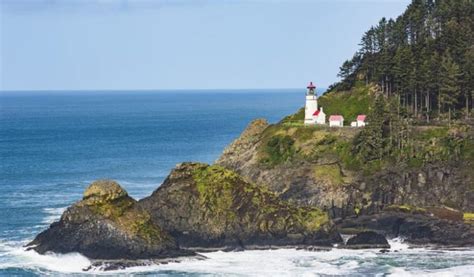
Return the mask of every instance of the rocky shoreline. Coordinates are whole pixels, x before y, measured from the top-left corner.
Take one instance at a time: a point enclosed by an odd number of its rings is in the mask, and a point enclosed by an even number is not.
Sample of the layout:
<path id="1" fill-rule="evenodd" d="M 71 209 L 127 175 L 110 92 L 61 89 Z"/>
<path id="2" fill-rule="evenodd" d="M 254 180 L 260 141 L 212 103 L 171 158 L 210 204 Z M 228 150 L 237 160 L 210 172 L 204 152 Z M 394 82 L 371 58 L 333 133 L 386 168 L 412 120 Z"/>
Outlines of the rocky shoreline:
<path id="1" fill-rule="evenodd" d="M 385 251 L 390 248 L 386 238 L 402 237 L 411 245 L 433 245 L 449 247 L 465 247 L 474 245 L 474 229 L 472 225 L 463 221 L 463 213 L 441 205 L 420 207 L 387 203 L 385 195 L 380 196 L 379 186 L 364 184 L 374 190 L 372 196 L 374 203 L 384 198 L 383 205 L 376 209 L 364 207 L 356 211 L 355 205 L 326 205 L 327 201 L 321 197 L 341 195 L 356 204 L 358 195 L 348 191 L 355 185 L 344 185 L 337 187 L 319 183 L 311 184 L 319 189 L 309 189 L 308 176 L 304 177 L 297 165 L 306 169 L 307 163 L 284 165 L 271 169 L 255 165 L 258 161 L 257 150 L 269 125 L 264 121 L 258 120 L 250 124 L 240 137 L 229 146 L 214 165 L 187 162 L 177 165 L 159 188 L 146 198 L 136 201 L 116 182 L 108 180 L 95 181 L 85 190 L 83 198 L 65 211 L 58 222 L 52 224 L 27 245 L 27 249 L 43 254 L 50 252 L 61 253 L 78 252 L 92 260 L 91 269 L 114 270 L 134 266 L 179 262 L 185 259 L 206 259 L 197 252 L 257 250 L 285 248 L 305 249 L 311 251 L 329 251 L 334 247 L 352 249 L 376 248 Z M 291 179 L 296 184 L 294 188 L 287 190 L 280 186 Z M 352 235 L 345 244 L 340 234 Z M 297 195 L 306 195 L 306 200 L 298 201 Z M 317 201 L 305 201 L 320 197 Z M 298 185 L 301 191 L 294 191 Z M 471 204 L 462 203 L 466 208 Z"/>
<path id="2" fill-rule="evenodd" d="M 41 254 L 52 252 L 61 253 L 78 252 L 91 259 L 91 266 L 83 270 L 116 270 L 130 267 L 163 264 L 192 259 L 206 259 L 205 255 L 197 254 L 215 251 L 234 251 L 291 248 L 313 251 L 329 251 L 334 248 L 359 249 L 375 248 L 382 249 L 390 249 L 386 238 L 401 236 L 410 244 L 419 246 L 428 244 L 449 247 L 474 246 L 474 229 L 469 225 L 451 220 L 437 218 L 423 214 L 412 214 L 395 211 L 327 221 L 313 230 L 304 225 L 295 226 L 289 225 L 283 229 L 257 230 L 252 229 L 261 217 L 260 213 L 252 214 L 247 210 L 241 214 L 237 214 L 238 222 L 222 222 L 210 207 L 189 195 L 182 198 L 172 197 L 176 200 L 184 200 L 201 204 L 184 211 L 177 210 L 167 211 L 165 207 L 152 205 L 158 203 L 174 203 L 163 192 L 169 190 L 173 192 L 193 191 L 188 187 L 179 187 L 176 183 L 183 185 L 193 185 L 188 174 L 197 168 L 206 169 L 211 166 L 194 163 L 185 163 L 178 166 L 163 185 L 149 197 L 137 202 L 129 197 L 125 191 L 114 181 L 98 181 L 91 184 L 84 194 L 84 198 L 66 210 L 59 221 L 54 223 L 27 245 L 27 249 L 36 251 Z M 278 202 L 270 204 L 276 209 L 287 210 L 296 209 L 297 213 L 304 212 L 290 205 L 278 207 L 281 203 L 268 192 L 258 192 Z M 207 227 L 223 227 L 219 233 L 212 229 L 199 230 L 199 223 L 187 222 L 186 216 L 196 217 Z M 353 235 L 345 244 L 342 239 L 341 233 Z M 293 216 L 290 212 L 285 217 L 287 221 Z M 267 207 L 257 206 L 259 211 Z M 240 221 L 247 217 L 250 221 Z M 207 213 L 211 213 L 211 217 L 206 217 Z M 186 220 L 180 223 L 174 220 Z M 173 226 L 182 226 L 178 230 Z M 183 208 L 187 203 L 181 202 Z M 247 222 L 247 226 L 241 224 Z"/>

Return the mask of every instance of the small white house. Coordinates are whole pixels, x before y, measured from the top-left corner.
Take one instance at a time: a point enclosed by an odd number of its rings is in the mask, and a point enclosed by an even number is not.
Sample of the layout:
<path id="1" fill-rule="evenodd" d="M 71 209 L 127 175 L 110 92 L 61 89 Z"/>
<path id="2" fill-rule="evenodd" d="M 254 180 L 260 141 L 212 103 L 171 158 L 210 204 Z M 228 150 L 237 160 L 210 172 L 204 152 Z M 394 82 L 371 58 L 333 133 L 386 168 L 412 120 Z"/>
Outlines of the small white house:
<path id="1" fill-rule="evenodd" d="M 366 115 L 358 115 L 356 120 L 357 122 L 357 127 L 364 127 L 366 124 Z"/>
<path id="2" fill-rule="evenodd" d="M 344 119 L 342 115 L 331 115 L 329 118 L 329 126 L 332 127 L 343 127 Z"/>
<path id="3" fill-rule="evenodd" d="M 320 107 L 320 109 L 315 111 L 313 114 L 313 122 L 316 124 L 326 124 L 326 114 L 324 112 L 322 107 Z"/>

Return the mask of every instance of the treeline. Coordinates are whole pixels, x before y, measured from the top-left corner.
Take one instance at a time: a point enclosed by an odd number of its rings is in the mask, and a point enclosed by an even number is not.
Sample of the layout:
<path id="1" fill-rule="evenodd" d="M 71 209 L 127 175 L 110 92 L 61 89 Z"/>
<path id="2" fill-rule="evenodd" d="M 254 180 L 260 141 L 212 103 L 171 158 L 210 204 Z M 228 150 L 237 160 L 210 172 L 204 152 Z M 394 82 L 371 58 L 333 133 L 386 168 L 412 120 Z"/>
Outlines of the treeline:
<path id="1" fill-rule="evenodd" d="M 344 62 L 338 75 L 343 80 L 331 86 L 330 90 L 347 90 L 354 86 L 356 82 L 361 82 L 377 84 L 378 88 L 385 96 L 395 98 L 404 111 L 412 118 L 424 119 L 429 122 L 431 118 L 446 119 L 463 116 L 468 117 L 472 108 L 474 85 L 474 0 L 413 0 L 404 13 L 395 20 L 382 18 L 377 26 L 370 28 L 362 37 L 359 49 L 351 59 Z"/>
<path id="2" fill-rule="evenodd" d="M 395 97 L 389 98 L 378 95 L 367 118 L 369 124 L 358 133 L 353 142 L 351 154 L 353 158 L 357 159 L 366 166 L 377 165 L 376 170 L 381 168 L 383 161 L 391 161 L 397 163 L 404 162 L 412 167 L 435 161 L 456 161 L 463 159 L 470 161 L 474 160 L 474 141 L 472 137 L 473 133 L 466 124 L 458 124 L 450 126 L 411 126 L 410 122 L 412 119 L 401 112 L 396 108 L 400 106 Z"/>

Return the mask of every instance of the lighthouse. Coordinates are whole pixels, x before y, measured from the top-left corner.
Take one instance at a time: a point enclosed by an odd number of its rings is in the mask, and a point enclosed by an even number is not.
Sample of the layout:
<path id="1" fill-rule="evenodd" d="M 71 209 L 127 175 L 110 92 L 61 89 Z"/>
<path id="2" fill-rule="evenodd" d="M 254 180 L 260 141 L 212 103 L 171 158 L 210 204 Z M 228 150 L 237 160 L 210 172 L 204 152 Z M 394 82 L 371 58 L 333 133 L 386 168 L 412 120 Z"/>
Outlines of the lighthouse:
<path id="1" fill-rule="evenodd" d="M 307 87 L 306 97 L 305 110 L 305 115 L 304 124 L 315 124 L 315 121 L 313 115 L 318 111 L 318 107 L 317 98 L 315 91 L 316 87 L 312 82 L 310 82 Z"/>

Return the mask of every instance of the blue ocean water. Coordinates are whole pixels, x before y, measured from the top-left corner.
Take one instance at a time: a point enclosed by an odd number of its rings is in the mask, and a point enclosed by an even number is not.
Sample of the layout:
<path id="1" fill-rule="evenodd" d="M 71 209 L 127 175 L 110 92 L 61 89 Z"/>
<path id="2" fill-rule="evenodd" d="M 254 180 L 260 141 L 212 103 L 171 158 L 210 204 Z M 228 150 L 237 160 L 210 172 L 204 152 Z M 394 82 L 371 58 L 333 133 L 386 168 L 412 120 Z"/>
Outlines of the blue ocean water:
<path id="1" fill-rule="evenodd" d="M 95 179 L 111 178 L 119 181 L 134 198 L 141 198 L 150 194 L 164 179 L 175 164 L 185 161 L 199 161 L 212 163 L 228 143 L 235 139 L 252 119 L 263 117 L 273 122 L 294 111 L 303 104 L 302 92 L 297 90 L 267 91 L 170 91 L 36 92 L 5 92 L 0 95 L 0 238 L 1 244 L 14 244 L 28 240 L 54 220 L 64 208 L 80 198 L 85 187 Z M 3 259 L 0 252 L 0 268 Z"/>
<path id="2" fill-rule="evenodd" d="M 66 207 L 81 198 L 83 191 L 92 180 L 107 178 L 116 179 L 135 199 L 147 196 L 161 183 L 175 164 L 185 161 L 213 162 L 228 143 L 237 137 L 252 119 L 263 117 L 274 123 L 304 105 L 304 90 L 193 91 L 21 92 L 0 92 L 0 275 L 47 275 L 80 274 L 90 261 L 78 254 L 58 255 L 39 255 L 31 251 L 26 251 L 21 247 L 59 217 Z M 337 250 L 328 254 L 291 250 L 265 251 L 247 251 L 240 253 L 209 253 L 210 259 L 203 262 L 191 261 L 182 263 L 133 269 L 112 273 L 176 275 L 188 274 L 199 275 L 252 275 L 333 274 L 414 273 L 473 272 L 474 251 L 470 250 L 438 252 L 426 250 L 407 250 L 393 256 L 380 256 L 374 251 L 356 252 Z M 258 262 L 259 258 L 266 258 L 267 263 Z"/>

